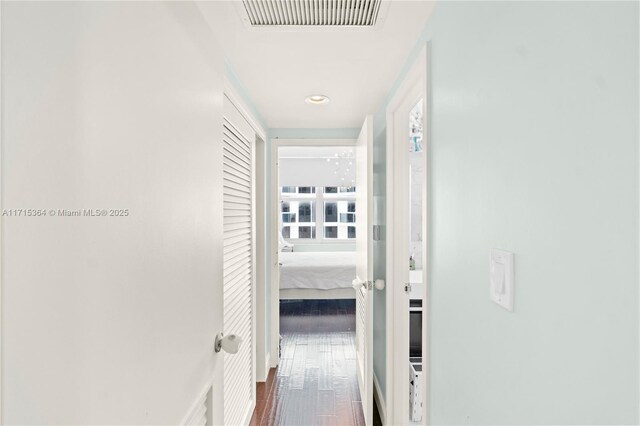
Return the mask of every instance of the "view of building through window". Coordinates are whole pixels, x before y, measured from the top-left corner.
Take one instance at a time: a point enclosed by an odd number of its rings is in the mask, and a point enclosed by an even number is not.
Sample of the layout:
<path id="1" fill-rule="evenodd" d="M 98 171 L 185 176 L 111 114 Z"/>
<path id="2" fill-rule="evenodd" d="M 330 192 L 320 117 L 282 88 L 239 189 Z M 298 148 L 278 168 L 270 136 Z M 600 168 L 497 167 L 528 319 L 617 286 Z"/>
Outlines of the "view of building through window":
<path id="1" fill-rule="evenodd" d="M 282 232 L 283 237 L 288 240 L 305 239 L 328 240 L 346 240 L 355 239 L 356 235 L 355 218 L 356 211 L 355 192 L 355 187 L 289 187 L 281 187 L 281 210 Z"/>

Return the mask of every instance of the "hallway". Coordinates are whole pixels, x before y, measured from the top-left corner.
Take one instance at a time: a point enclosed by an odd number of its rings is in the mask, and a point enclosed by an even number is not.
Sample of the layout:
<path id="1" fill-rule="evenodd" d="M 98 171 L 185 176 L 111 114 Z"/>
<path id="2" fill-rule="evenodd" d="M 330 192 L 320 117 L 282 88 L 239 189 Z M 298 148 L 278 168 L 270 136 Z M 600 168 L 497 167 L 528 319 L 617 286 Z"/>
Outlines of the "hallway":
<path id="1" fill-rule="evenodd" d="M 280 309 L 281 316 L 282 352 L 280 368 L 271 370 L 266 383 L 258 383 L 256 409 L 250 425 L 364 425 L 363 413 L 358 390 L 355 356 L 355 305 L 353 300 L 306 300 L 302 301 L 282 301 Z"/>
<path id="2" fill-rule="evenodd" d="M 290 0 L 72 1 L 0 1 L 0 205 L 0 425 L 297 425 L 511 425 L 640 425 L 640 0 L 587 1 Z"/>

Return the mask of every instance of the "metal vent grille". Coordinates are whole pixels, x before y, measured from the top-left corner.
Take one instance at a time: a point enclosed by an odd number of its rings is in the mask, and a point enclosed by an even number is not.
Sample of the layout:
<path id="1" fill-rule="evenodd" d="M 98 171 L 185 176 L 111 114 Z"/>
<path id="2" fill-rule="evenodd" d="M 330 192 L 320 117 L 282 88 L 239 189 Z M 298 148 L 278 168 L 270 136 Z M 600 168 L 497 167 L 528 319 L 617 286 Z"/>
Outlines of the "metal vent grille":
<path id="1" fill-rule="evenodd" d="M 374 26 L 378 18 L 379 11 L 382 0 L 242 0 L 251 25 L 256 26 L 342 26 L 367 27 Z"/>

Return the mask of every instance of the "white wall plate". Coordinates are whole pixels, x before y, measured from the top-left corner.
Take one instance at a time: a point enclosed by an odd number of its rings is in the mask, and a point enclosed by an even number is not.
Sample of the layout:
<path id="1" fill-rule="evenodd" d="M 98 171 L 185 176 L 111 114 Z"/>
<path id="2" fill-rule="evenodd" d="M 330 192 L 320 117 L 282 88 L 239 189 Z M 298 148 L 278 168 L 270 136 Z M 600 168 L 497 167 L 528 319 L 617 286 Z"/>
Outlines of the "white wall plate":
<path id="1" fill-rule="evenodd" d="M 514 253 L 497 249 L 490 249 L 490 298 L 496 303 L 509 311 L 513 311 L 514 293 Z"/>

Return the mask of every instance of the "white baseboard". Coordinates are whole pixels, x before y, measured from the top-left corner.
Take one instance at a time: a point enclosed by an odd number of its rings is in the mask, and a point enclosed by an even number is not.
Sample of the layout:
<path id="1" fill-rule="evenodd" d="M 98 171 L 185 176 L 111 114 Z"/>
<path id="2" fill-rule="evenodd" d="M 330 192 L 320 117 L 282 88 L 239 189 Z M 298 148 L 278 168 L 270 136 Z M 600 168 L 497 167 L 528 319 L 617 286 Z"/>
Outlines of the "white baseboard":
<path id="1" fill-rule="evenodd" d="M 271 345 L 272 349 L 274 346 L 277 348 L 273 350 L 277 351 L 276 352 L 275 356 L 271 356 L 271 352 L 269 355 L 269 368 L 277 368 L 280 361 L 280 355 L 277 350 L 281 347 L 279 345 Z"/>
<path id="2" fill-rule="evenodd" d="M 248 426 L 250 423 L 256 406 L 255 401 L 251 401 L 251 404 L 248 406 L 244 416 L 244 418 L 241 424 L 244 426 Z"/>
<path id="3" fill-rule="evenodd" d="M 270 353 L 267 353 L 265 359 L 265 371 L 266 371 L 265 375 L 265 379 L 264 382 L 267 379 L 270 371 L 271 366 Z"/>
<path id="4" fill-rule="evenodd" d="M 385 400 L 380 388 L 379 382 L 374 371 L 373 375 L 374 389 L 374 398 L 378 408 L 381 420 L 383 426 L 387 424 L 386 405 Z"/>

